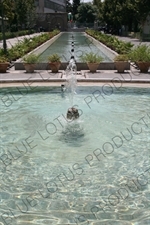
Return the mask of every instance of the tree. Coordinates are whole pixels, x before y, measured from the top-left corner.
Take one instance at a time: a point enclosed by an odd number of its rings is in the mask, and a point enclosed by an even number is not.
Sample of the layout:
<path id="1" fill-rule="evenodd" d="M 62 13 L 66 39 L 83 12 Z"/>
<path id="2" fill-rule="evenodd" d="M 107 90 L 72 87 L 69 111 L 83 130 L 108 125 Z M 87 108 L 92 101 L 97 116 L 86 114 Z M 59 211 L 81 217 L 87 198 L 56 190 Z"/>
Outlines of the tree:
<path id="1" fill-rule="evenodd" d="M 135 3 L 135 7 L 134 12 L 137 17 L 135 18 L 136 20 L 137 21 L 141 24 L 143 24 L 143 21 L 144 23 L 148 15 L 150 15 L 150 1 L 148 0 L 141 0 L 143 1 L 139 0 L 136 0 Z M 128 0 L 131 1 L 133 2 L 133 0 Z"/>
<path id="2" fill-rule="evenodd" d="M 100 0 L 93 0 L 93 5 L 97 6 L 98 12 L 98 13 L 97 17 L 99 21 L 102 21 L 103 17 L 102 16 L 102 8 L 103 2 Z"/>
<path id="3" fill-rule="evenodd" d="M 32 25 L 34 18 L 35 20 L 35 1 L 33 0 L 16 0 L 15 3 L 15 19 L 14 23 L 15 22 L 18 28 L 19 26 L 22 30 L 23 29 L 31 27 L 31 23 Z"/>
<path id="4" fill-rule="evenodd" d="M 78 8 L 78 14 L 76 16 L 77 21 L 81 23 L 85 23 L 83 22 L 89 23 L 93 23 L 97 17 L 97 13 L 98 11 L 97 7 L 93 5 L 90 3 L 81 3 L 79 7 Z"/>
<path id="5" fill-rule="evenodd" d="M 10 21 L 13 17 L 14 16 L 12 11 L 13 3 L 12 5 L 13 1 L 11 0 L 0 0 L 0 13 L 2 24 L 2 32 L 3 46 L 4 54 L 7 54 L 7 46 L 5 32 L 6 28 L 5 30 L 5 21 L 6 19 L 9 23 L 9 19 Z"/>
<path id="6" fill-rule="evenodd" d="M 78 11 L 77 12 L 79 5 L 80 7 L 80 0 L 73 0 L 72 10 L 74 18 L 75 18 L 75 14 L 76 15 Z"/>
<path id="7" fill-rule="evenodd" d="M 28 29 L 32 28 L 35 24 L 36 17 L 36 13 L 35 0 L 28 0 L 27 2 L 26 0 L 27 15 L 27 27 Z"/>
<path id="8" fill-rule="evenodd" d="M 2 29 L 3 45 L 4 53 L 7 54 L 7 47 L 5 33 L 6 29 L 5 20 L 7 20 L 7 22 L 9 25 L 13 25 L 14 23 L 17 28 L 19 24 L 21 28 L 31 27 L 35 18 L 34 16 L 35 14 L 35 1 L 33 0 L 0 0 L 0 15 L 2 19 Z"/>
<path id="9" fill-rule="evenodd" d="M 23 28 L 28 28 L 32 27 L 35 22 L 35 14 L 36 16 L 35 7 L 35 1 L 33 0 L 0 0 L 0 17 L 2 13 L 2 8 L 3 10 L 4 18 L 5 16 L 8 20 L 8 24 L 12 27 L 16 26 L 16 30 L 18 30 L 18 27 L 22 29 Z"/>
<path id="10" fill-rule="evenodd" d="M 70 0 L 67 0 L 66 3 L 66 9 L 67 13 L 72 12 L 72 3 L 71 5 Z"/>
<path id="11" fill-rule="evenodd" d="M 103 19 L 107 24 L 108 28 L 110 27 L 114 29 L 112 30 L 118 30 L 120 28 L 122 20 L 122 14 L 120 6 L 120 4 L 118 2 L 121 0 L 105 0 L 103 6 L 102 13 L 103 11 Z"/>
<path id="12" fill-rule="evenodd" d="M 4 17 L 8 19 L 8 21 L 11 21 L 14 17 L 13 9 L 14 5 L 14 0 L 0 0 L 0 15 L 1 17 L 3 12 Z"/>
<path id="13" fill-rule="evenodd" d="M 123 0 L 105 0 L 102 6 L 102 10 L 103 20 L 108 24 L 116 28 L 120 27 L 122 25 L 127 25 L 130 31 L 133 29 L 135 30 L 133 31 L 137 31 L 139 25 L 143 23 L 150 12 L 150 1 L 148 0 Z"/>

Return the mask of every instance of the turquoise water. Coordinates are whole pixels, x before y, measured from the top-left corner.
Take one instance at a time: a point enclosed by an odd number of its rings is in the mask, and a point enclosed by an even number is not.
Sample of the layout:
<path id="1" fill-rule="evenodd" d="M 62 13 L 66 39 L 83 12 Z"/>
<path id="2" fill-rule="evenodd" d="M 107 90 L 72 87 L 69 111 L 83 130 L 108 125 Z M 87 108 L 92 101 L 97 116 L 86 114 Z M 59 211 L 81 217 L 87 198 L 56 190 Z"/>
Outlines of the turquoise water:
<path id="1" fill-rule="evenodd" d="M 0 100 L 0 115 L 1 120 L 0 129 L 1 144 L 0 155 L 0 202 L 0 220 L 1 224 L 24 225 L 30 224 L 34 225 L 59 224 L 87 224 L 96 225 L 100 224 L 137 225 L 148 225 L 150 220 L 149 212 L 150 206 L 150 95 L 150 89 L 130 88 L 121 88 L 117 90 L 108 86 L 102 87 L 78 87 L 73 101 L 81 115 L 77 121 L 71 122 L 66 120 L 66 114 L 67 110 L 70 106 L 70 99 L 68 93 L 62 93 L 59 87 L 46 87 L 40 88 L 36 87 L 31 91 L 26 89 L 8 88 L 1 89 Z"/>
<path id="2" fill-rule="evenodd" d="M 110 56 L 107 56 L 98 48 L 94 45 L 92 41 L 87 38 L 87 36 L 85 36 L 85 33 L 76 32 L 72 33 L 73 32 L 68 32 L 66 33 L 62 33 L 60 37 L 51 45 L 40 55 L 39 60 L 41 62 L 47 62 L 50 55 L 56 53 L 60 55 L 61 57 L 61 61 L 64 62 L 68 62 L 70 59 L 71 55 L 74 55 L 77 62 L 82 62 L 81 57 L 84 54 L 92 51 L 98 55 L 102 56 L 104 60 L 102 61 L 106 62 L 110 62 L 112 60 L 108 57 Z M 71 52 L 72 46 L 72 42 L 74 42 L 74 52 Z M 72 36 L 73 34 L 73 38 Z"/>

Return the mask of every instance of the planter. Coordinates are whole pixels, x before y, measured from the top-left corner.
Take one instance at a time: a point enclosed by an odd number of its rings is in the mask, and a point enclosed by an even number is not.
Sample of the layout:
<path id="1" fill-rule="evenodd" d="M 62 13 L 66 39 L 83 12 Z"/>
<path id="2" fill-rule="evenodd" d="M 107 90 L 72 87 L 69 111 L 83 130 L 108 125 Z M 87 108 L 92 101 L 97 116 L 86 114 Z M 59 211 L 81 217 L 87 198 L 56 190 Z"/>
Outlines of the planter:
<path id="1" fill-rule="evenodd" d="M 92 73 L 96 72 L 97 68 L 98 70 L 99 63 L 87 63 L 88 67 L 91 73 L 92 71 Z"/>
<path id="2" fill-rule="evenodd" d="M 23 64 L 25 69 L 27 73 L 33 73 L 35 68 L 35 66 L 36 64 L 29 63 L 25 63 Z"/>
<path id="3" fill-rule="evenodd" d="M 127 62 L 125 61 L 118 61 L 114 62 L 116 70 L 119 72 L 117 73 L 124 73 L 125 67 L 126 69 Z"/>
<path id="4" fill-rule="evenodd" d="M 147 73 L 149 69 L 150 65 L 150 62 L 136 62 L 136 64 L 140 70 L 141 73 Z"/>
<path id="5" fill-rule="evenodd" d="M 142 44 L 136 47 L 130 52 L 129 56 L 131 61 L 135 63 L 139 69 L 141 73 L 147 73 L 150 66 L 150 47 L 144 44 Z"/>
<path id="6" fill-rule="evenodd" d="M 9 63 L 7 62 L 5 63 L 0 63 L 0 73 L 6 73 L 7 69 L 9 65 Z"/>
<path id="7" fill-rule="evenodd" d="M 61 63 L 62 62 L 49 62 L 50 67 L 52 71 L 52 73 L 57 73 L 60 67 Z"/>

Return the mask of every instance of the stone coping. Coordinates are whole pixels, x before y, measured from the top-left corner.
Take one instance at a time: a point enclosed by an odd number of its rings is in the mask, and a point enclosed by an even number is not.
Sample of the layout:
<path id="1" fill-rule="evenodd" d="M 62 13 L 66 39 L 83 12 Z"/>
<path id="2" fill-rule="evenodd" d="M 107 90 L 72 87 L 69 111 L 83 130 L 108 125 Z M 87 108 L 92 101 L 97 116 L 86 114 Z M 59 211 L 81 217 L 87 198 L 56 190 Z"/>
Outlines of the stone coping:
<path id="1" fill-rule="evenodd" d="M 122 83 L 146 83 L 150 84 L 150 80 L 143 79 L 137 80 L 128 80 L 122 81 L 116 80 L 114 81 L 111 79 L 106 79 L 92 78 L 88 78 L 84 79 L 80 78 L 76 80 L 78 81 L 76 82 L 111 82 L 113 81 L 113 83 L 117 83 L 121 82 Z M 3 83 L 14 83 L 18 82 L 16 83 L 28 82 L 28 83 L 32 81 L 33 82 L 41 82 L 39 83 L 46 82 L 66 82 L 66 79 L 60 78 L 52 78 L 48 80 L 44 79 L 45 80 L 39 79 L 24 79 L 20 80 L 18 79 L 14 79 L 0 80 L 0 84 Z"/>
<path id="2" fill-rule="evenodd" d="M 120 83 L 115 83 L 115 87 L 118 88 L 122 87 L 133 88 L 133 87 L 136 88 L 150 88 L 149 85 L 150 84 L 144 83 L 137 83 L 131 82 L 133 83 L 123 83 L 121 86 Z M 62 82 L 33 82 L 32 85 L 29 86 L 33 87 L 61 87 L 62 84 L 66 84 Z M 84 86 L 89 87 L 94 86 L 101 87 L 107 84 L 109 85 L 113 85 L 112 84 L 104 82 L 94 82 L 90 81 L 92 82 L 78 82 L 77 85 L 79 87 L 86 87 Z M 2 83 L 0 84 L 0 88 L 18 88 L 16 87 L 20 88 L 24 87 L 24 85 L 28 86 L 30 85 L 28 84 L 24 84 L 17 82 L 13 82 L 15 83 Z"/>
<path id="3" fill-rule="evenodd" d="M 98 71 L 95 73 L 91 73 L 87 70 L 83 70 L 79 72 L 78 71 L 76 76 L 77 82 L 104 82 L 125 83 L 145 83 L 149 84 L 150 82 L 150 73 L 145 74 L 139 73 L 138 72 L 134 73 L 132 71 L 128 71 L 124 73 L 120 74 L 115 71 Z M 27 73 L 24 71 L 14 71 L 0 74 L 0 83 L 11 83 L 20 82 L 18 83 L 25 82 L 32 83 L 37 82 L 41 82 L 39 83 L 45 82 L 49 83 L 54 82 L 66 82 L 67 78 L 64 70 L 60 70 L 59 73 L 51 73 L 51 71 L 36 71 L 33 73 Z"/>
<path id="4" fill-rule="evenodd" d="M 113 62 L 114 58 L 119 54 L 117 53 L 105 45 L 94 38 L 86 33 L 86 35 L 89 39 L 90 40 L 93 42 L 96 47 L 101 49 L 102 52 L 106 55 L 107 55 Z"/>

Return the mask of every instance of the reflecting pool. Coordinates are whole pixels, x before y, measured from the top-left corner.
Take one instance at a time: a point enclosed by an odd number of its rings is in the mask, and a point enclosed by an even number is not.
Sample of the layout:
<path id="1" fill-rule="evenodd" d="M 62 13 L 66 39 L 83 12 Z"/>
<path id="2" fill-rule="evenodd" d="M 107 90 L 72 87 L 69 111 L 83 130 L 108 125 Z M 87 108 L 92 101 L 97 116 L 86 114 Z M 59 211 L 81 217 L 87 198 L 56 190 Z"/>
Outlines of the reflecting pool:
<path id="1" fill-rule="evenodd" d="M 84 54 L 92 51 L 98 55 L 102 56 L 104 60 L 102 61 L 108 62 L 112 61 L 109 56 L 109 54 L 106 55 L 106 52 L 105 55 L 99 44 L 99 47 L 95 45 L 94 45 L 93 41 L 88 38 L 85 34 L 84 32 L 65 32 L 67 33 L 62 33 L 60 37 L 53 43 L 42 53 L 40 54 L 39 61 L 42 62 L 46 62 L 48 61 L 48 57 L 52 54 L 57 53 L 61 56 L 61 61 L 63 62 L 67 62 L 69 61 L 72 54 L 74 55 L 77 62 L 81 62 L 81 56 Z M 74 45 L 73 47 L 75 52 L 71 52 L 72 48 L 72 41 Z"/>
<path id="2" fill-rule="evenodd" d="M 1 145 L 0 154 L 0 203 L 0 224 L 24 225 L 71 224 L 86 224 L 96 225 L 100 224 L 137 225 L 148 225 L 150 221 L 150 113 L 150 89 L 134 88 L 114 88 L 106 85 L 102 87 L 77 87 L 77 94 L 74 96 L 73 103 L 78 109 L 81 117 L 75 121 L 67 121 L 66 116 L 67 109 L 70 107 L 70 98 L 68 93 L 62 93 L 60 87 L 36 87 L 31 90 L 20 88 L 5 88 L 1 89 L 0 100 L 0 114 L 1 121 L 0 128 Z"/>

